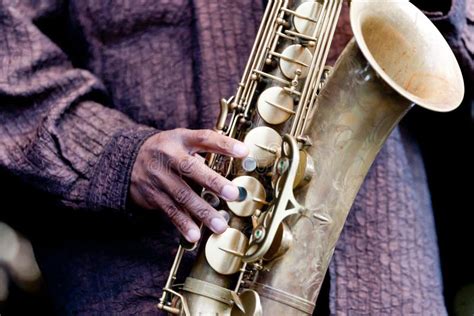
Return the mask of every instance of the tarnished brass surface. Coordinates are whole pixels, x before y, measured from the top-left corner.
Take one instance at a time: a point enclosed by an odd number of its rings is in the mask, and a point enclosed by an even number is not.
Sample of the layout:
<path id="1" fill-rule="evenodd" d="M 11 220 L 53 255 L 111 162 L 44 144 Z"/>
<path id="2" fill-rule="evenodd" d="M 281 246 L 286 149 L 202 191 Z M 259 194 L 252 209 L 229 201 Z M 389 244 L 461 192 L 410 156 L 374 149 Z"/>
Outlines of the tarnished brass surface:
<path id="1" fill-rule="evenodd" d="M 286 253 L 293 243 L 293 235 L 291 232 L 291 230 L 286 223 L 282 222 L 279 226 L 276 233 L 272 243 L 269 249 L 263 258 L 267 261 L 275 260 Z"/>
<path id="2" fill-rule="evenodd" d="M 250 152 L 249 157 L 254 158 L 256 161 L 258 167 L 268 167 L 272 165 L 277 157 L 278 152 L 281 146 L 281 136 L 274 130 L 268 127 L 264 126 L 260 126 L 251 130 L 245 137 L 244 142 L 248 147 Z"/>
<path id="3" fill-rule="evenodd" d="M 315 163 L 312 157 L 308 155 L 306 151 L 302 150 L 301 152 L 300 150 L 300 161 L 295 179 L 295 181 L 293 185 L 293 188 L 303 187 L 309 183 L 315 174 Z"/>
<path id="4" fill-rule="evenodd" d="M 411 102 L 402 98 L 376 79 L 375 73 L 368 68 L 365 72 L 360 72 L 367 64 L 353 42 L 345 51 L 344 59 L 339 61 L 332 76 L 319 100 L 319 105 L 314 118 L 307 131 L 314 143 L 309 152 L 317 162 L 315 165 L 316 175 L 307 187 L 297 193 L 297 199 L 306 209 L 303 216 L 295 216 L 288 221 L 293 233 L 294 246 L 272 266 L 271 272 L 262 272 L 258 282 L 311 302 L 315 301 L 338 237 L 354 198 L 363 180 L 368 169 L 387 136 L 395 125 L 411 106 Z M 264 294 L 261 298 L 264 311 L 266 315 L 284 314 L 289 315 L 300 315 L 302 311 L 267 297 Z"/>
<path id="5" fill-rule="evenodd" d="M 233 307 L 231 312 L 231 316 L 259 316 L 263 315 L 260 300 L 258 293 L 252 290 L 244 290 L 239 296 L 245 308 L 244 312 L 235 306 Z"/>
<path id="6" fill-rule="evenodd" d="M 290 118 L 295 112 L 293 111 L 294 107 L 294 101 L 291 95 L 284 91 L 284 89 L 280 87 L 272 87 L 265 90 L 260 96 L 258 100 L 258 112 L 261 117 L 268 123 L 273 125 L 280 124 L 284 122 Z"/>
<path id="7" fill-rule="evenodd" d="M 236 162 L 217 154 L 210 155 L 207 160 L 208 166 L 246 190 L 246 198 L 240 202 L 225 202 L 210 195 L 210 202 L 229 217 L 229 228 L 224 234 L 214 235 L 204 228 L 201 243 L 194 246 L 182 244 L 179 248 L 158 307 L 170 313 L 185 315 L 311 315 L 335 246 L 351 206 L 369 168 L 392 129 L 415 103 L 428 109 L 442 112 L 452 110 L 460 104 L 464 93 L 461 72 L 454 56 L 446 42 L 430 21 L 407 0 L 351 0 L 351 23 L 355 38 L 348 45 L 330 73 L 325 64 L 343 0 L 269 0 L 252 52 L 235 96 L 221 102 L 221 111 L 216 128 L 218 132 L 245 142 L 251 151 L 248 159 Z M 191 272 L 184 285 L 174 284 L 184 251 L 197 249 L 197 257 Z"/>
<path id="8" fill-rule="evenodd" d="M 310 2 L 305 2 L 298 6 L 296 10 L 297 15 L 295 15 L 293 19 L 295 27 L 297 31 L 308 36 L 310 36 L 315 32 L 317 24 L 317 18 L 321 9 L 322 9 L 322 5 L 318 2 L 308 1 Z"/>
<path id="9" fill-rule="evenodd" d="M 298 203 L 294 196 L 293 187 L 299 165 L 299 149 L 295 139 L 285 134 L 283 144 L 282 157 L 287 159 L 289 165 L 275 184 L 275 202 L 264 216 L 264 220 L 255 228 L 247 250 L 243 259 L 246 262 L 255 262 L 264 257 L 271 247 L 279 229 L 284 220 L 293 215 L 298 214 L 304 210 L 304 207 Z"/>
<path id="10" fill-rule="evenodd" d="M 292 79 L 299 73 L 299 77 L 303 79 L 307 76 L 312 59 L 312 55 L 311 51 L 302 45 L 296 44 L 287 47 L 282 53 L 280 57 L 280 68 L 283 73 L 287 78 Z"/>
<path id="11" fill-rule="evenodd" d="M 294 244 L 283 257 L 276 261 L 269 272 L 262 272 L 258 283 L 315 303 L 337 241 L 353 201 L 376 155 L 393 128 L 414 103 L 418 102 L 427 108 L 439 111 L 455 108 L 460 103 L 463 93 L 462 79 L 455 58 L 433 25 L 411 4 L 387 4 L 386 12 L 374 5 L 359 5 L 353 3 L 351 15 L 358 43 L 353 40 L 341 55 L 325 88 L 318 99 L 318 106 L 313 118 L 306 127 L 306 133 L 314 143 L 307 151 L 315 160 L 316 175 L 307 187 L 297 193 L 297 200 L 307 208 L 303 216 L 295 216 L 287 221 L 293 232 Z M 262 293 L 262 304 L 265 315 L 299 315 L 304 313 L 293 306 L 281 303 L 268 294 Z M 433 83 L 437 78 L 451 78 L 441 87 Z M 411 34 L 414 25 L 420 26 L 416 36 Z M 375 64 L 386 73 L 377 72 L 371 67 Z M 417 78 L 417 84 L 413 86 L 407 78 Z M 424 53 L 413 55 L 412 61 L 408 58 L 412 52 Z M 365 47 L 364 55 L 356 44 Z"/>
<path id="12" fill-rule="evenodd" d="M 242 265 L 242 258 L 248 243 L 248 238 L 241 232 L 233 228 L 228 228 L 225 232 L 219 235 L 213 233 L 208 240 L 205 248 L 206 258 L 211 267 L 217 272 L 221 274 L 228 275 L 238 272 Z"/>

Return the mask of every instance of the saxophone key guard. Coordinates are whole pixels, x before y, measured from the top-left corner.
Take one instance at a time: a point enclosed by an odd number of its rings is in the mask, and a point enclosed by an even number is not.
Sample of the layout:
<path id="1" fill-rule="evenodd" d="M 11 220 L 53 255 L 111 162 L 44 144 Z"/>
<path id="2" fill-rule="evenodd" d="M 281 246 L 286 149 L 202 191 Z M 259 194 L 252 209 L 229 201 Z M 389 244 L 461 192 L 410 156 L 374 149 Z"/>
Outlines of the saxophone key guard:
<path id="1" fill-rule="evenodd" d="M 288 135 L 283 136 L 282 151 L 282 158 L 288 164 L 284 172 L 277 181 L 275 192 L 275 202 L 265 215 L 265 219 L 259 226 L 255 228 L 250 241 L 248 249 L 243 258 L 243 262 L 252 262 L 264 258 L 271 248 L 280 248 L 274 245 L 275 237 L 280 229 L 281 236 L 285 235 L 283 232 L 283 221 L 289 216 L 299 214 L 305 209 L 299 204 L 294 196 L 293 189 L 299 166 L 300 160 L 300 152 L 299 147 L 295 138 Z M 286 241 L 292 239 L 288 237 L 288 231 L 285 238 L 286 248 L 291 243 Z M 276 254 L 281 255 L 280 251 L 274 251 L 273 258 Z"/>

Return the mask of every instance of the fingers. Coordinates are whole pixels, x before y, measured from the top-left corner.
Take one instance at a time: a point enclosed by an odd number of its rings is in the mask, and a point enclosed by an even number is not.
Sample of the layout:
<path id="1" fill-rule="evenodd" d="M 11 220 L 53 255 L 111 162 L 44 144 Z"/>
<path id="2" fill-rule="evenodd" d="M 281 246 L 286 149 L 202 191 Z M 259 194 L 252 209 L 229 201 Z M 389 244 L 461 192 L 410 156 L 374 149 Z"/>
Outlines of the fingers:
<path id="1" fill-rule="evenodd" d="M 189 155 L 185 155 L 174 161 L 174 168 L 182 175 L 195 181 L 195 182 L 219 195 L 226 200 L 231 201 L 238 199 L 239 195 L 239 189 L 232 182 L 218 174 L 206 165 L 198 158 Z"/>
<path id="2" fill-rule="evenodd" d="M 176 202 L 165 193 L 157 191 L 154 194 L 154 200 L 157 207 L 162 209 L 165 212 L 172 222 L 187 240 L 192 243 L 197 242 L 200 238 L 200 230 L 198 226 L 189 215 L 178 206 L 177 207 Z"/>
<path id="3" fill-rule="evenodd" d="M 194 131 L 183 129 L 178 129 L 159 133 L 145 142 L 141 149 L 133 169 L 130 193 L 133 201 L 137 201 L 139 205 L 148 209 L 162 209 L 171 219 L 188 241 L 195 242 L 199 237 L 198 227 L 193 220 L 193 216 L 217 234 L 223 233 L 228 227 L 227 222 L 219 213 L 189 187 L 181 176 L 191 179 L 227 200 L 236 200 L 239 195 L 239 189 L 227 179 L 221 176 L 205 165 L 200 157 L 194 156 L 200 152 L 212 152 L 240 158 L 247 156 L 248 150 L 244 144 L 239 141 L 210 130 L 202 130 Z"/>
<path id="4" fill-rule="evenodd" d="M 247 147 L 241 142 L 232 138 L 222 135 L 214 131 L 210 130 L 187 130 L 187 136 L 185 140 L 185 145 L 190 147 L 196 152 L 210 152 L 222 154 L 238 158 L 243 158 L 247 156 L 249 152 Z"/>
<path id="5" fill-rule="evenodd" d="M 186 210 L 198 219 L 215 233 L 220 234 L 224 232 L 228 227 L 226 220 L 213 208 L 191 189 L 180 177 L 175 174 L 170 174 L 168 179 L 164 179 L 167 184 L 165 188 L 170 197 L 172 197 L 177 204 L 182 208 Z"/>
<path id="6" fill-rule="evenodd" d="M 198 241 L 201 236 L 200 230 L 198 226 L 191 217 L 182 209 L 176 205 L 176 203 L 168 194 L 153 187 L 143 186 L 138 191 L 145 208 L 152 210 L 161 209 L 169 217 L 171 221 L 181 233 L 188 241 L 193 243 Z"/>

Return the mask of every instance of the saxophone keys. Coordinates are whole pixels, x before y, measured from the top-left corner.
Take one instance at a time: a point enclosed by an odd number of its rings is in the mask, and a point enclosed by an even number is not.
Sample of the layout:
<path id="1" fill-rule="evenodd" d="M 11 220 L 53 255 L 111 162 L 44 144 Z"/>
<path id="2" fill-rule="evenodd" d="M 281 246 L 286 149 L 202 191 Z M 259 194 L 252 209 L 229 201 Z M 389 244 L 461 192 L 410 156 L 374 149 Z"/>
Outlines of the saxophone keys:
<path id="1" fill-rule="evenodd" d="M 273 125 L 277 125 L 282 123 L 288 120 L 295 113 L 294 108 L 294 101 L 293 97 L 286 92 L 283 88 L 279 87 L 271 87 L 263 92 L 258 99 L 257 104 L 258 113 L 263 119 L 266 122 Z"/>
<path id="2" fill-rule="evenodd" d="M 236 215 L 241 217 L 245 217 L 252 216 L 257 209 L 261 209 L 266 203 L 266 193 L 264 187 L 256 178 L 249 176 L 241 176 L 236 178 L 232 181 L 236 186 L 244 188 L 246 192 L 246 197 L 241 201 L 228 201 L 227 204 L 229 209 Z"/>
<path id="3" fill-rule="evenodd" d="M 235 304 L 232 308 L 230 316 L 262 316 L 263 312 L 261 303 L 259 295 L 256 291 L 252 290 L 244 290 L 239 296 L 239 304 Z"/>
<path id="4" fill-rule="evenodd" d="M 286 253 L 291 246 L 293 242 L 293 236 L 289 227 L 285 223 L 281 223 L 278 228 L 277 232 L 274 237 L 272 244 L 267 252 L 263 257 L 265 260 L 270 261 L 282 256 Z"/>
<path id="5" fill-rule="evenodd" d="M 219 198 L 215 193 L 210 191 L 211 190 L 203 190 L 201 194 L 201 198 L 214 208 L 220 207 L 219 206 L 221 202 Z"/>
<path id="6" fill-rule="evenodd" d="M 314 48 L 316 45 L 316 41 L 312 40 L 311 40 L 306 43 L 308 47 Z"/>
<path id="7" fill-rule="evenodd" d="M 289 27 L 289 23 L 284 19 L 279 17 L 280 18 L 277 18 L 276 22 L 278 23 L 276 24 L 282 25 L 286 27 Z"/>
<path id="8" fill-rule="evenodd" d="M 301 149 L 300 154 L 300 161 L 299 163 L 297 172 L 294 183 L 293 188 L 297 188 L 302 187 L 306 185 L 310 182 L 313 177 L 315 173 L 315 167 L 313 158 L 305 151 Z"/>
<path id="9" fill-rule="evenodd" d="M 215 128 L 216 131 L 222 131 L 225 129 L 225 125 L 226 121 L 229 111 L 229 103 L 232 98 L 228 100 L 224 99 L 221 99 L 220 102 L 220 111 Z"/>
<path id="10" fill-rule="evenodd" d="M 207 261 L 212 268 L 217 272 L 224 275 L 231 275 L 240 271 L 243 264 L 242 258 L 248 245 L 248 238 L 240 231 L 234 228 L 229 228 L 223 233 L 218 235 L 216 234 L 212 234 L 207 241 L 205 248 L 205 254 Z"/>
<path id="11" fill-rule="evenodd" d="M 299 71 L 301 75 L 298 78 L 303 79 L 307 77 L 309 70 L 309 65 L 311 64 L 313 56 L 310 50 L 302 45 L 298 44 L 288 46 L 281 54 L 274 53 L 274 55 L 280 58 L 280 68 L 285 77 L 293 79 Z"/>
<path id="12" fill-rule="evenodd" d="M 317 20 L 321 12 L 322 6 L 319 2 L 303 2 L 296 10 L 293 19 L 293 24 L 296 30 L 300 33 L 309 36 L 313 36 L 316 30 L 317 24 Z"/>
<path id="13" fill-rule="evenodd" d="M 255 159 L 251 157 L 247 157 L 242 160 L 242 168 L 247 172 L 254 172 L 257 167 L 257 163 Z"/>
<path id="14" fill-rule="evenodd" d="M 244 142 L 248 147 L 250 152 L 248 157 L 255 159 L 258 167 L 270 167 L 274 162 L 281 147 L 282 139 L 280 135 L 276 131 L 271 128 L 265 126 L 261 126 L 251 130 L 245 137 Z"/>

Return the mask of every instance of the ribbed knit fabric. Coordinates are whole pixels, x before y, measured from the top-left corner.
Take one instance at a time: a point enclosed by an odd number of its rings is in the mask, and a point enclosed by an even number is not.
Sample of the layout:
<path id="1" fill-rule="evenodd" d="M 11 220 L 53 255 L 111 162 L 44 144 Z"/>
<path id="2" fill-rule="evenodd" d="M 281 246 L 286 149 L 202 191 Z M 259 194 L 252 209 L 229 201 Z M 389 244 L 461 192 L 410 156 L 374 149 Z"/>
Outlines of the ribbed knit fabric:
<path id="1" fill-rule="evenodd" d="M 3 169 L 69 208 L 97 211 L 111 209 L 124 212 L 131 169 L 140 144 L 153 133 L 178 127 L 208 128 L 213 126 L 218 110 L 218 99 L 233 95 L 246 62 L 263 10 L 262 0 L 121 0 L 107 1 L 85 0 L 0 0 L 0 163 Z M 417 148 L 404 133 L 397 129 L 384 147 L 360 192 L 336 250 L 331 268 L 331 311 L 336 315 L 398 315 L 415 314 L 436 315 L 445 314 L 434 226 L 423 167 Z M 35 247 L 51 295 L 60 314 L 102 314 L 156 314 L 155 304 L 169 269 L 176 244 L 176 233 L 169 222 L 158 214 L 150 220 L 123 222 L 112 215 L 99 224 L 93 224 L 97 217 L 85 215 L 86 226 L 78 228 L 79 223 L 63 222 L 66 231 L 70 224 L 77 232 L 59 236 Z M 472 38 L 465 29 L 472 28 L 472 21 L 463 14 L 462 0 L 457 0 L 445 16 L 445 29 L 464 64 L 472 68 Z M 350 35 L 346 7 L 330 59 L 334 60 Z"/>

